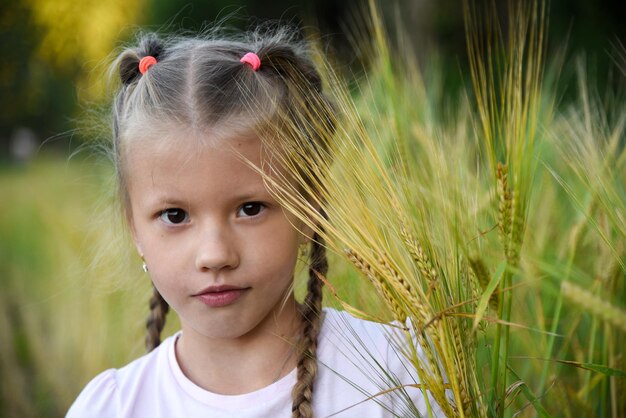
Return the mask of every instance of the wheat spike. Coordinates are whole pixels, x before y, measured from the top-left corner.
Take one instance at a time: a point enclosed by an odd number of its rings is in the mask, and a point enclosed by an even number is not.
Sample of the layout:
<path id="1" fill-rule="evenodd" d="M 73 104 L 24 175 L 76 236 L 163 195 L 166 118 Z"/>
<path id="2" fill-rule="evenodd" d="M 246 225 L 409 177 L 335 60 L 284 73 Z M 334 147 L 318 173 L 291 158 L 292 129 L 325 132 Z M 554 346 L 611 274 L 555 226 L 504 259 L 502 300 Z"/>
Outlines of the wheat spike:
<path id="1" fill-rule="evenodd" d="M 409 282 L 400 275 L 394 267 L 392 267 L 385 257 L 379 256 L 377 261 L 385 272 L 386 272 L 391 280 L 390 284 L 396 283 L 401 286 L 393 286 L 401 295 L 404 300 L 409 303 L 411 313 L 417 311 L 420 316 L 420 325 L 423 325 L 428 318 L 432 316 L 429 309 L 418 299 Z"/>
<path id="2" fill-rule="evenodd" d="M 483 260 L 478 256 L 470 257 L 468 261 L 471 267 L 471 271 L 473 272 L 477 279 L 483 291 L 486 289 L 488 284 L 490 280 L 489 273 L 485 264 Z M 498 311 L 500 300 L 499 294 L 494 292 L 490 297 L 489 304 L 494 311 Z"/>
<path id="3" fill-rule="evenodd" d="M 429 283 L 429 287 L 433 288 L 437 279 L 437 272 L 429 258 L 425 252 L 423 247 L 415 237 L 409 230 L 409 223 L 405 214 L 397 201 L 393 200 L 391 205 L 399 219 L 400 223 L 400 235 L 408 249 L 410 255 L 417 266 L 424 279 Z"/>
<path id="4" fill-rule="evenodd" d="M 429 376 L 434 380 L 434 384 L 430 385 L 430 389 L 434 397 L 440 405 L 450 405 L 445 394 L 445 385 L 440 368 L 440 364 L 433 352 L 433 349 L 426 339 L 424 333 L 417 333 L 417 341 L 423 352 L 429 366 L 428 368 L 430 372 Z M 418 362 L 423 360 L 417 359 L 413 362 Z"/>
<path id="5" fill-rule="evenodd" d="M 610 303 L 604 300 L 590 292 L 568 281 L 563 281 L 561 287 L 563 296 L 604 321 L 626 332 L 626 312 L 614 306 Z"/>
<path id="6" fill-rule="evenodd" d="M 508 177 L 507 166 L 498 162 L 496 170 L 497 187 L 498 207 L 498 228 L 500 240 L 503 246 L 505 256 L 509 256 L 509 249 L 511 237 L 512 217 L 512 202 L 513 198 L 508 183 Z"/>
<path id="7" fill-rule="evenodd" d="M 438 276 L 437 272 L 421 245 L 413 235 L 408 230 L 406 226 L 402 225 L 400 231 L 401 236 L 408 249 L 409 253 L 417 266 L 424 279 L 429 283 L 429 287 L 433 288 L 437 280 Z"/>
<path id="8" fill-rule="evenodd" d="M 360 257 L 355 251 L 348 249 L 346 251 L 346 255 L 351 263 L 368 278 L 385 300 L 387 304 L 391 309 L 396 320 L 403 324 L 406 322 L 407 316 L 406 314 L 392 293 L 387 282 L 378 274 L 373 270 L 371 266 Z"/>
<path id="9" fill-rule="evenodd" d="M 516 266 L 519 264 L 519 254 L 523 239 L 524 221 L 524 216 L 522 212 L 521 201 L 516 194 L 512 190 L 511 194 L 512 218 L 511 223 L 512 221 L 511 233 L 508 251 L 506 255 L 509 265 Z"/>
<path id="10" fill-rule="evenodd" d="M 454 342 L 455 352 L 457 361 L 456 364 L 460 371 L 459 375 L 460 392 L 463 411 L 467 414 L 470 408 L 471 402 L 467 389 L 465 377 L 467 376 L 467 372 L 465 354 L 465 346 L 469 344 L 472 345 L 466 339 L 461 330 L 458 324 L 458 319 L 453 317 L 447 317 L 447 323 L 452 327 L 452 335 Z"/>

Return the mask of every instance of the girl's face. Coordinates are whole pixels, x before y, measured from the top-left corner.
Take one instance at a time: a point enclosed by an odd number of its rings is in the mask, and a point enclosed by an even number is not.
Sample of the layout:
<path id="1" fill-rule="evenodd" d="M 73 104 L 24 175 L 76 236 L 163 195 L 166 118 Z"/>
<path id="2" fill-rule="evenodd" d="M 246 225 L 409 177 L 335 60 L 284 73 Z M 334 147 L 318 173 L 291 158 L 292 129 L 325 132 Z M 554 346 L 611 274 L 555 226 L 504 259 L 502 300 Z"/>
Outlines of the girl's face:
<path id="1" fill-rule="evenodd" d="M 306 240 L 296 229 L 297 223 L 287 215 L 267 190 L 260 175 L 246 164 L 236 153 L 260 166 L 261 142 L 255 137 L 236 137 L 213 140 L 210 145 L 200 145 L 193 139 L 179 134 L 165 146 L 157 139 L 155 144 L 141 139 L 129 147 L 125 170 L 130 204 L 130 222 L 135 242 L 147 265 L 154 284 L 164 298 L 179 315 L 183 329 L 211 338 L 238 338 L 260 328 L 278 315 L 292 283 L 299 245 Z"/>

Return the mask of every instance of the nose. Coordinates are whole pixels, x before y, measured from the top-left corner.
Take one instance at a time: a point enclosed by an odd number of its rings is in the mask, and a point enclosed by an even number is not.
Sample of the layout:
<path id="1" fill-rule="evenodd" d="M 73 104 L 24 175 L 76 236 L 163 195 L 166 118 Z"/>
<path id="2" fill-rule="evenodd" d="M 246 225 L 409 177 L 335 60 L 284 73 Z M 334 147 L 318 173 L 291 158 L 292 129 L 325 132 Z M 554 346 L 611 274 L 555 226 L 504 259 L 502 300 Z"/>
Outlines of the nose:
<path id="1" fill-rule="evenodd" d="M 239 255 L 236 246 L 236 241 L 233 234 L 229 232 L 227 227 L 215 225 L 199 229 L 195 262 L 197 271 L 219 271 L 225 269 L 232 269 L 237 267 L 239 263 Z"/>

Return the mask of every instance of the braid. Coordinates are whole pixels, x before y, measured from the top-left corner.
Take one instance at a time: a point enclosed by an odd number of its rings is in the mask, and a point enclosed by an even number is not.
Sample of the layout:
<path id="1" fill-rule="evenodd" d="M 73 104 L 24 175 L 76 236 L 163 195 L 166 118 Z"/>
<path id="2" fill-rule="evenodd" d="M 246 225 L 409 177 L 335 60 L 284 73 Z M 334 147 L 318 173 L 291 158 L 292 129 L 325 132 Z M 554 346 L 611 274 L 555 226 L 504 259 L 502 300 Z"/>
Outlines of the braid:
<path id="1" fill-rule="evenodd" d="M 321 325 L 321 310 L 323 293 L 322 292 L 323 282 L 319 279 L 318 274 L 327 275 L 328 265 L 324 241 L 316 232 L 312 240 L 310 258 L 309 278 L 307 286 L 307 293 L 301 311 L 303 323 L 302 336 L 302 349 L 299 355 L 297 366 L 297 381 L 292 391 L 292 418 L 312 418 L 313 414 L 312 405 L 312 397 L 314 386 L 314 382 L 317 372 L 317 340 Z"/>
<path id="2" fill-rule="evenodd" d="M 149 300 L 150 312 L 146 322 L 147 333 L 145 341 L 147 351 L 149 352 L 156 348 L 161 343 L 160 336 L 163 329 L 166 321 L 166 316 L 169 310 L 169 306 L 155 287 L 153 287 L 153 294 Z"/>

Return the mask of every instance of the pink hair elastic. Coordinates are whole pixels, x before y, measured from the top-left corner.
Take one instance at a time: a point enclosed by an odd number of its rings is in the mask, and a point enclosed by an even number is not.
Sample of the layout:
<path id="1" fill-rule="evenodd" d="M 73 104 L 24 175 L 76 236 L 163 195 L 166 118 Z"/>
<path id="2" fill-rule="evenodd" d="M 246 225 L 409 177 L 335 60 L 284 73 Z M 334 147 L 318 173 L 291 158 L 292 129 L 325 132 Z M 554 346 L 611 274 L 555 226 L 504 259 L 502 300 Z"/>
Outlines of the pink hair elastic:
<path id="1" fill-rule="evenodd" d="M 261 63 L 260 59 L 256 53 L 252 52 L 247 52 L 239 61 L 248 65 L 256 72 L 260 67 Z"/>
<path id="2" fill-rule="evenodd" d="M 157 63 L 157 61 L 155 57 L 151 56 L 145 56 L 140 60 L 139 65 L 139 70 L 141 74 L 145 74 L 149 68 L 153 65 Z"/>

